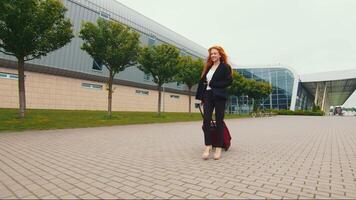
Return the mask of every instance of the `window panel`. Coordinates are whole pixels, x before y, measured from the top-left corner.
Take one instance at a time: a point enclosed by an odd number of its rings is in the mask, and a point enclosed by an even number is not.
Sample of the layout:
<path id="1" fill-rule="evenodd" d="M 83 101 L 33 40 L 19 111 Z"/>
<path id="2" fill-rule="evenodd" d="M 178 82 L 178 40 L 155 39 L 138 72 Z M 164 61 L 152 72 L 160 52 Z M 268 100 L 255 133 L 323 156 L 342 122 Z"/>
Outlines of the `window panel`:
<path id="1" fill-rule="evenodd" d="M 103 86 L 103 85 L 88 83 L 83 83 L 80 85 L 84 88 L 91 89 L 99 90 L 102 90 Z"/>
<path id="2" fill-rule="evenodd" d="M 94 59 L 93 62 L 92 68 L 93 70 L 102 71 L 103 67 L 103 65 L 101 61 L 97 60 Z"/>
<path id="3" fill-rule="evenodd" d="M 110 14 L 109 14 L 105 12 L 101 11 L 99 16 L 104 19 L 109 20 L 110 18 Z"/>
<path id="4" fill-rule="evenodd" d="M 170 98 L 179 99 L 180 97 L 181 96 L 175 95 L 170 95 Z"/>
<path id="5" fill-rule="evenodd" d="M 145 90 L 136 90 L 136 92 L 135 90 L 136 94 L 143 95 L 149 95 L 149 91 Z"/>
<path id="6" fill-rule="evenodd" d="M 0 73 L 0 78 L 10 79 L 17 80 L 18 80 L 18 75 L 16 74 L 4 73 Z"/>

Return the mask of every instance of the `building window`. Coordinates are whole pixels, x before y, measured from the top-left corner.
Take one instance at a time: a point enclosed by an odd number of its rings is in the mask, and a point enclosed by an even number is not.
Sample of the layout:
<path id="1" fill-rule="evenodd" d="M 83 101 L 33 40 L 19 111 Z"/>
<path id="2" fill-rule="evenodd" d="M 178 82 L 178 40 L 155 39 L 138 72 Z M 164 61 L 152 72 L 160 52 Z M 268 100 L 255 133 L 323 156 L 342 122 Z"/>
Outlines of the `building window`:
<path id="1" fill-rule="evenodd" d="M 156 40 L 156 36 L 152 35 L 148 37 L 148 44 L 149 46 L 153 46 L 155 44 Z"/>
<path id="2" fill-rule="evenodd" d="M 100 17 L 104 19 L 109 20 L 110 19 L 110 15 L 109 14 L 102 11 L 100 13 Z"/>
<path id="3" fill-rule="evenodd" d="M 150 74 L 146 74 L 145 72 L 144 77 L 144 81 L 150 81 L 151 79 L 151 75 Z"/>
<path id="4" fill-rule="evenodd" d="M 201 103 L 195 103 L 195 108 L 199 108 L 200 104 Z"/>
<path id="5" fill-rule="evenodd" d="M 149 95 L 149 91 L 145 90 L 136 90 L 136 94 L 143 95 Z"/>
<path id="6" fill-rule="evenodd" d="M 16 74 L 4 73 L 0 72 L 0 78 L 10 79 L 17 80 L 18 80 L 18 75 Z"/>
<path id="7" fill-rule="evenodd" d="M 178 82 L 177 82 L 176 86 L 177 84 L 177 88 L 181 88 L 182 84 Z"/>
<path id="8" fill-rule="evenodd" d="M 186 50 L 185 49 L 181 49 L 180 52 L 181 56 L 188 56 L 188 54 Z"/>
<path id="9" fill-rule="evenodd" d="M 171 98 L 178 99 L 181 97 L 177 95 L 170 95 Z"/>
<path id="10" fill-rule="evenodd" d="M 104 85 L 95 84 L 87 83 L 83 83 L 80 85 L 84 88 L 93 89 L 98 90 L 102 90 L 103 86 Z"/>
<path id="11" fill-rule="evenodd" d="M 94 59 L 93 62 L 92 69 L 98 71 L 102 71 L 103 65 L 101 61 L 97 60 Z"/>

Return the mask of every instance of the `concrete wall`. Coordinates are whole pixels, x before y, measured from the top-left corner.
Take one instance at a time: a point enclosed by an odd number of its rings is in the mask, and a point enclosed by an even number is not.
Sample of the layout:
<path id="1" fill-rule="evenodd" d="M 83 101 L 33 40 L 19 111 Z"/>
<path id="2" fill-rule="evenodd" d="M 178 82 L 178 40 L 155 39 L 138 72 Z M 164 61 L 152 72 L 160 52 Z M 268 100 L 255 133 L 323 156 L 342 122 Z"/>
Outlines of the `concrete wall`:
<path id="1" fill-rule="evenodd" d="M 107 92 L 105 83 L 45 74 L 33 72 L 25 72 L 26 96 L 27 108 L 83 110 L 107 110 Z M 114 85 L 113 102 L 112 106 L 114 111 L 157 111 L 158 97 L 158 91 L 133 87 L 118 85 Z M 18 80 L 14 79 L 0 78 L 0 89 L 1 93 L 0 100 L 0 108 L 18 108 Z M 165 112 L 188 112 L 188 104 L 189 100 L 187 95 L 170 93 L 166 92 L 162 98 L 163 103 L 162 108 Z M 102 89 L 91 89 L 83 87 L 81 83 L 86 83 L 102 85 Z M 17 74 L 17 70 L 0 67 L 0 72 L 3 73 Z M 192 95 L 192 112 L 199 112 L 194 107 L 195 100 Z M 148 91 L 148 95 L 137 93 L 137 90 L 142 91 Z"/>

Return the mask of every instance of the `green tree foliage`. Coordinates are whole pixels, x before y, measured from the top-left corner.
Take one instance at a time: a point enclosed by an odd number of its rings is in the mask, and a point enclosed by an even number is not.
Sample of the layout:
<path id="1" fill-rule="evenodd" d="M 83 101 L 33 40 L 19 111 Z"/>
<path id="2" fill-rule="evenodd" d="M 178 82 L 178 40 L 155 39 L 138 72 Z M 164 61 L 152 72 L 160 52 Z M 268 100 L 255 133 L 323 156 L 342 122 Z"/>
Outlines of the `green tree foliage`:
<path id="1" fill-rule="evenodd" d="M 247 91 L 247 79 L 234 70 L 233 69 L 233 74 L 232 76 L 233 80 L 231 85 L 228 89 L 229 96 L 230 95 L 239 96 L 243 94 Z"/>
<path id="2" fill-rule="evenodd" d="M 158 115 L 162 114 L 161 113 L 161 98 L 162 84 L 172 82 L 176 76 L 179 70 L 178 66 L 179 60 L 179 50 L 175 47 L 171 45 L 165 44 L 154 46 L 148 46 L 143 48 L 139 57 L 139 64 L 140 62 L 139 69 L 140 69 L 147 74 L 151 75 L 153 77 L 153 81 L 157 84 L 158 96 Z"/>
<path id="3" fill-rule="evenodd" d="M 128 27 L 117 22 L 99 19 L 96 24 L 88 22 L 84 23 L 79 35 L 84 41 L 84 42 L 81 48 L 87 52 L 90 56 L 104 64 L 109 72 L 109 76 L 107 84 L 108 86 L 108 116 L 111 117 L 112 113 L 112 99 L 113 87 L 112 87 L 114 76 L 128 67 L 132 66 L 136 63 L 138 56 L 140 47 L 139 44 L 139 34 Z"/>
<path id="4" fill-rule="evenodd" d="M 191 56 L 183 56 L 179 58 L 178 71 L 176 78 L 177 81 L 186 84 L 189 90 L 189 93 L 191 92 L 191 88 L 199 82 L 202 70 L 203 70 L 204 64 L 203 60 L 201 59 L 194 59 L 193 60 Z M 189 113 L 191 113 L 191 95 L 189 94 Z"/>
<path id="5" fill-rule="evenodd" d="M 0 52 L 16 57 L 18 61 L 17 69 L 18 67 L 19 106 L 19 113 L 21 118 L 25 117 L 26 101 L 25 97 L 24 64 L 27 61 L 45 56 L 50 52 L 60 48 L 69 42 L 73 36 L 72 30 L 72 26 L 69 19 L 65 19 L 65 15 L 66 9 L 60 1 L 56 0 L 0 0 Z"/>
<path id="6" fill-rule="evenodd" d="M 254 100 L 253 109 L 254 112 L 257 112 L 260 104 L 261 99 L 267 97 L 272 91 L 272 86 L 268 83 L 260 81 L 249 79 L 248 81 L 247 79 L 246 95 L 247 93 L 248 97 L 253 99 Z"/>
<path id="7" fill-rule="evenodd" d="M 228 87 L 228 92 L 229 96 L 240 96 L 247 92 L 247 83 L 248 85 L 247 79 L 238 73 L 237 71 L 233 70 L 233 72 L 232 76 L 233 80 L 231 85 L 232 86 Z M 230 105 L 230 98 L 228 98 L 228 105 Z M 230 109 L 229 107 L 229 111 L 230 113 Z"/>

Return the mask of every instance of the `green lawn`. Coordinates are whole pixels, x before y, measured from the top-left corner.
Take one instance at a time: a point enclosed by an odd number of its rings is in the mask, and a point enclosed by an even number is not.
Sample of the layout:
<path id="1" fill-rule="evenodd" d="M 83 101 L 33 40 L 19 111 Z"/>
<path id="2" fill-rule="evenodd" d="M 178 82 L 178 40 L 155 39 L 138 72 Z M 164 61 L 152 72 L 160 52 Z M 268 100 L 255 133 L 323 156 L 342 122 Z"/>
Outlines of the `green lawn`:
<path id="1" fill-rule="evenodd" d="M 113 112 L 113 115 L 111 119 L 107 118 L 106 111 L 58 110 L 28 109 L 26 112 L 26 119 L 19 119 L 18 114 L 18 109 L 4 109 L 0 108 L 0 132 L 9 131 L 38 130 L 54 129 L 75 128 L 106 126 L 134 124 L 157 123 L 176 122 L 187 121 L 197 121 L 202 120 L 200 113 L 194 113 L 190 115 L 187 113 L 163 113 L 159 118 L 155 112 Z M 249 117 L 248 115 L 226 115 L 226 118 L 240 118 Z"/>

